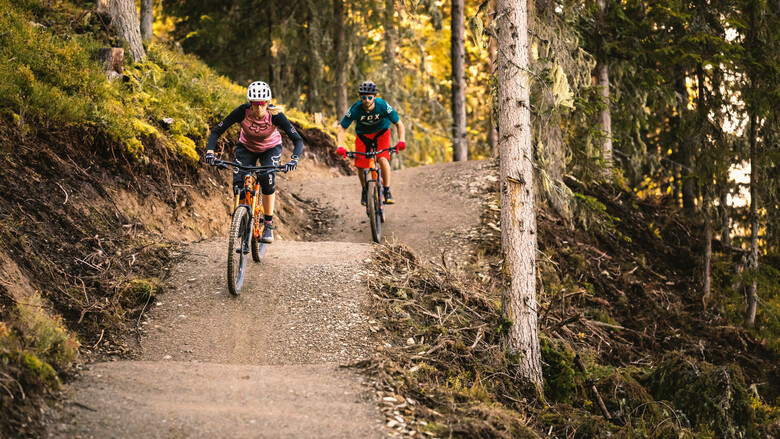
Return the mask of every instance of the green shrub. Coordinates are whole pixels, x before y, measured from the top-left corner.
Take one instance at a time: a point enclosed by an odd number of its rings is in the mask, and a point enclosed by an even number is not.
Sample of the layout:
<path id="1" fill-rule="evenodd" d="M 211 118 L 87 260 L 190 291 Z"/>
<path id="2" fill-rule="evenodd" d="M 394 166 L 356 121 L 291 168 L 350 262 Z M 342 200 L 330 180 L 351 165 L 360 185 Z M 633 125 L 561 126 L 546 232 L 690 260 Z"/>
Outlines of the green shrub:
<path id="1" fill-rule="evenodd" d="M 560 343 L 549 339 L 545 337 L 540 337 L 540 342 L 542 358 L 542 366 L 545 396 L 551 401 L 556 402 L 571 403 L 577 389 L 575 381 L 574 360 L 574 353 L 569 350 Z"/>
<path id="2" fill-rule="evenodd" d="M 640 380 L 656 400 L 666 400 L 671 402 L 675 407 L 683 412 L 694 428 L 714 431 L 719 438 L 758 438 L 755 413 L 751 403 L 750 395 L 740 369 L 734 365 L 718 367 L 708 363 L 699 361 L 678 353 L 672 353 L 653 371 Z"/>

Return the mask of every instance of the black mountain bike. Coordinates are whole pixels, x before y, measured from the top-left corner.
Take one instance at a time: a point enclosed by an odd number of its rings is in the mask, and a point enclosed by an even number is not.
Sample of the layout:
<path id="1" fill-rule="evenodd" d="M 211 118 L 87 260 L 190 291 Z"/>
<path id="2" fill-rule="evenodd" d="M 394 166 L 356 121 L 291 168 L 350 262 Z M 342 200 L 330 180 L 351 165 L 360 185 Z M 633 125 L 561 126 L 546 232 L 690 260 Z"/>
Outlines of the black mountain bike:
<path id="1" fill-rule="evenodd" d="M 227 279 L 229 292 L 234 295 L 239 295 L 244 281 L 249 252 L 255 262 L 260 262 L 264 257 L 267 244 L 260 242 L 263 230 L 263 223 L 264 213 L 262 205 L 262 194 L 260 190 L 259 177 L 278 172 L 284 172 L 284 166 L 245 166 L 235 162 L 216 160 L 214 166 L 227 170 L 231 166 L 249 173 L 244 177 L 244 184 L 240 192 L 235 198 L 228 247 Z"/>
<path id="2" fill-rule="evenodd" d="M 373 239 L 376 243 L 381 243 L 381 225 L 384 221 L 383 185 L 380 168 L 376 163 L 376 157 L 380 154 L 386 151 L 393 153 L 397 153 L 397 147 L 390 147 L 377 151 L 377 140 L 362 136 L 360 137 L 366 147 L 366 153 L 354 151 L 346 151 L 346 157 L 353 158 L 357 155 L 361 155 L 369 159 L 369 166 L 364 169 L 366 185 L 367 185 L 367 211 Z"/>

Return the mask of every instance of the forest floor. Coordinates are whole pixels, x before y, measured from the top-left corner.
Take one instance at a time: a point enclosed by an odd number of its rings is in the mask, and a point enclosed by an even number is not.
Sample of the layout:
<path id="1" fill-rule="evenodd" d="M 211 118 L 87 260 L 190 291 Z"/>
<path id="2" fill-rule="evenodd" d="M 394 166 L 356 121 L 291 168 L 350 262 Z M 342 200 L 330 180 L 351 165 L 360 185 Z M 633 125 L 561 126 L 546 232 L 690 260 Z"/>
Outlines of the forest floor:
<path id="1" fill-rule="evenodd" d="M 231 297 L 227 291 L 225 277 L 225 239 L 221 237 L 182 246 L 175 266 L 171 267 L 167 293 L 157 296 L 140 319 L 141 330 L 131 359 L 89 364 L 67 388 L 58 404 L 49 410 L 45 420 L 48 437 L 382 437 L 397 433 L 384 427 L 386 420 L 379 408 L 381 400 L 367 376 L 342 366 L 353 364 L 389 346 L 375 334 L 377 322 L 371 319 L 369 280 L 375 276 L 370 264 L 373 253 L 364 209 L 359 203 L 359 183 L 355 176 L 332 178 L 320 175 L 308 180 L 299 175 L 286 181 L 280 177 L 280 190 L 302 200 L 314 200 L 327 214 L 319 233 L 310 233 L 307 241 L 286 240 L 284 230 L 261 263 L 249 266 L 248 277 L 240 297 Z M 484 176 L 487 163 L 470 161 L 394 171 L 392 188 L 398 204 L 389 207 L 383 231 L 389 242 L 406 244 L 428 260 L 464 261 L 470 253 L 469 237 L 478 224 L 482 209 L 480 188 L 463 182 L 490 181 Z M 305 230 L 311 224 L 298 224 Z"/>

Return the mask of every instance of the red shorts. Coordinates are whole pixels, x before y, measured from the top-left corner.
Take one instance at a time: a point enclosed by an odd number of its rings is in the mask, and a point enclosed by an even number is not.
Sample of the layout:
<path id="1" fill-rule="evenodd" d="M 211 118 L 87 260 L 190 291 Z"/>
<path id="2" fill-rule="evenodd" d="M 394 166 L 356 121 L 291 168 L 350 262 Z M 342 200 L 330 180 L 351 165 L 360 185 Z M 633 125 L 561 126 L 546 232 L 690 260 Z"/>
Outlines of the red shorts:
<path id="1" fill-rule="evenodd" d="M 388 149 L 390 145 L 391 133 L 388 128 L 377 140 L 377 150 Z M 369 159 L 360 155 L 355 155 L 355 163 L 356 167 L 363 168 L 369 167 Z M 358 135 L 355 142 L 355 150 L 358 152 L 366 152 L 366 145 L 361 140 Z M 386 158 L 388 161 L 390 158 L 390 151 L 385 151 L 376 156 Z M 376 139 L 377 133 L 370 133 L 366 134 L 360 134 L 371 139 Z"/>

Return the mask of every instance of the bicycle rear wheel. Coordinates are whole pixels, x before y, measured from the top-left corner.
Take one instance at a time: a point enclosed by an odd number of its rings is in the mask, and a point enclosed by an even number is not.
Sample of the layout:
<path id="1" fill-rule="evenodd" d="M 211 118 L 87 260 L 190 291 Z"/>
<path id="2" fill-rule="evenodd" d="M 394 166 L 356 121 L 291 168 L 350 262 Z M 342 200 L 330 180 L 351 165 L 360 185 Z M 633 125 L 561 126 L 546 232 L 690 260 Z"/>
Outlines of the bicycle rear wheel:
<path id="1" fill-rule="evenodd" d="M 249 209 L 244 206 L 240 206 L 234 211 L 231 227 L 228 248 L 227 279 L 229 292 L 235 296 L 239 295 L 244 281 L 252 232 Z"/>
<path id="2" fill-rule="evenodd" d="M 367 185 L 368 189 L 367 200 L 368 214 L 373 240 L 378 243 L 381 242 L 381 221 L 379 217 L 380 213 L 379 210 L 377 185 L 375 181 L 370 181 Z"/>

